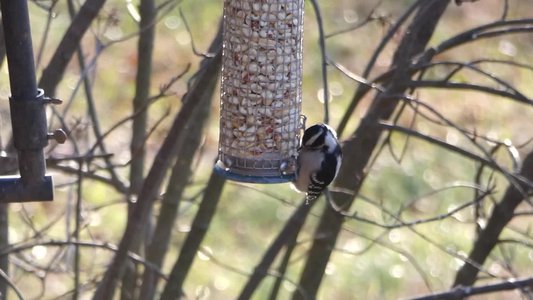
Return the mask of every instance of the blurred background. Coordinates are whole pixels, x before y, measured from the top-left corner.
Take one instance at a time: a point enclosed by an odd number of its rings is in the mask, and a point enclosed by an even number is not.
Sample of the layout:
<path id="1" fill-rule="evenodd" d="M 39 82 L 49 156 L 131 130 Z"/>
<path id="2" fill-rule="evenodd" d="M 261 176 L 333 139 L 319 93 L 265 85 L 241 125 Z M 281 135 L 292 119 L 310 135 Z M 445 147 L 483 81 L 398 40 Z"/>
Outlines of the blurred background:
<path id="1" fill-rule="evenodd" d="M 439 46 L 472 29 L 492 23 L 494 35 L 459 42 L 456 47 L 438 52 L 427 61 L 428 66 L 409 73 L 420 86 L 411 85 L 400 91 L 415 101 L 396 107 L 387 122 L 443 142 L 446 146 L 394 130 L 382 132 L 363 171 L 365 176 L 354 196 L 353 204 L 345 208 L 342 226 L 323 272 L 317 299 L 403 299 L 449 289 L 508 188 L 518 184 L 510 174 L 518 174 L 523 159 L 533 148 L 533 87 L 533 34 L 533 2 L 517 0 L 481 0 L 461 3 L 450 1 L 424 49 Z M 122 241 L 128 218 L 143 187 L 143 182 L 179 111 L 184 107 L 184 95 L 190 94 L 203 58 L 212 56 L 208 49 L 217 33 L 224 1 L 205 0 L 155 1 L 154 33 L 152 63 L 147 72 L 150 81 L 144 95 L 139 91 L 138 66 L 147 61 L 138 52 L 139 35 L 146 31 L 138 24 L 143 12 L 137 0 L 107 0 L 91 22 L 53 95 L 65 103 L 48 110 L 49 128 L 64 128 L 70 138 L 64 145 L 51 144 L 44 150 L 56 185 L 54 202 L 9 204 L 8 245 L 0 245 L 3 259 L 9 254 L 9 278 L 26 299 L 91 298 L 114 257 L 116 246 Z M 376 102 L 379 88 L 395 84 L 379 77 L 394 69 L 394 55 L 413 21 L 418 1 L 331 0 L 318 2 L 326 38 L 329 123 L 334 129 L 346 118 L 340 139 L 348 144 Z M 263 185 L 225 182 L 212 218 L 180 286 L 187 299 L 236 299 L 264 254 L 304 198 L 287 184 Z M 217 150 L 219 123 L 219 81 L 211 98 L 200 103 L 206 118 L 198 117 L 187 123 L 187 132 L 194 132 L 174 151 L 157 196 L 153 203 L 131 249 L 136 266 L 125 268 L 133 279 L 118 282 L 115 299 L 139 299 L 152 239 L 166 203 L 174 203 L 178 210 L 170 223 L 163 223 L 171 234 L 158 272 L 162 275 L 152 296 L 159 299 L 186 240 L 195 232 L 192 223 L 206 198 Z M 476 284 L 482 285 L 533 276 L 532 210 L 530 193 L 513 210 L 489 256 L 481 264 Z M 283 251 L 276 258 L 252 299 L 289 299 L 298 293 L 298 285 L 309 254 L 321 232 L 316 230 L 325 211 L 331 210 L 335 202 L 322 196 L 310 210 L 293 248 L 277 292 L 273 295 Z M 38 81 L 84 1 L 29 1 L 30 15 Z M 324 86 L 317 16 L 310 1 L 305 3 L 302 109 L 308 125 L 324 121 Z M 12 173 L 7 162 L 14 159 L 8 101 L 10 93 L 6 61 L 0 68 L 0 139 L 5 174 Z M 134 175 L 132 169 L 136 152 L 131 149 L 135 133 L 133 101 L 144 97 L 145 126 L 140 139 L 144 154 Z M 514 290 L 478 296 L 482 299 L 531 299 L 531 290 Z M 350 171 L 359 167 L 346 164 L 339 184 L 333 184 L 332 194 L 350 194 Z M 375 86 L 362 96 L 353 112 L 347 112 L 356 90 L 373 81 Z M 179 186 L 171 177 L 176 156 L 191 158 L 174 169 L 185 173 Z M 411 6 L 416 8 L 390 36 L 386 35 Z M 366 75 L 365 70 L 382 39 L 387 41 Z M 480 163 L 473 155 L 493 162 L 492 166 Z M 12 288 L 7 288 L 9 299 L 17 298 Z M 345 157 L 357 155 L 348 148 Z M 473 154 L 464 156 L 456 147 Z M 365 78 L 356 82 L 350 74 Z M 184 155 L 183 147 L 193 145 Z M 413 65 L 419 57 L 411 57 Z"/>

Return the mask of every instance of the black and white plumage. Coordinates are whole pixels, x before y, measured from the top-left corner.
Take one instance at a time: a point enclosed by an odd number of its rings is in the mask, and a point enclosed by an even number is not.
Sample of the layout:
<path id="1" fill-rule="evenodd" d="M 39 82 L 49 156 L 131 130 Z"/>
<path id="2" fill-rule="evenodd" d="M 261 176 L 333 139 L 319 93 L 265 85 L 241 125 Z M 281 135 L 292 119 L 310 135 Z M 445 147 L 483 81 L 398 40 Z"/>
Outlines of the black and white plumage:
<path id="1" fill-rule="evenodd" d="M 306 201 L 312 201 L 319 197 L 322 192 L 336 177 L 341 164 L 342 154 L 341 147 L 337 139 L 336 133 L 332 128 L 325 124 L 316 124 L 306 129 L 302 139 L 302 145 L 298 152 L 296 178 L 294 185 L 298 190 L 307 194 Z"/>

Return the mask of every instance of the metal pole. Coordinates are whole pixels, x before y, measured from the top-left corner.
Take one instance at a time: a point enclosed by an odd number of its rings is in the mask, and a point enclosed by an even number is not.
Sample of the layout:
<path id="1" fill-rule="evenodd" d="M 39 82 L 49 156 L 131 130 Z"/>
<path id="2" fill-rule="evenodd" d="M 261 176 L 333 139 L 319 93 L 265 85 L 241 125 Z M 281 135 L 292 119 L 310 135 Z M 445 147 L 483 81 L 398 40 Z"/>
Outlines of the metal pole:
<path id="1" fill-rule="evenodd" d="M 18 154 L 19 169 L 21 177 L 0 177 L 0 202 L 13 202 L 43 200 L 53 200 L 53 187 L 51 177 L 45 175 L 46 169 L 43 148 L 48 144 L 47 124 L 45 106 L 44 92 L 37 88 L 35 69 L 27 0 L 0 0 L 11 90 L 10 105 L 14 144 Z"/>
<path id="2" fill-rule="evenodd" d="M 18 132 L 14 132 L 15 147 L 18 151 L 20 173 L 25 183 L 42 181 L 45 174 L 45 162 L 42 148 L 47 144 L 46 117 L 43 102 L 37 99 L 38 94 L 29 19 L 27 1 L 23 0 L 1 0 L 2 18 L 4 26 L 11 92 L 12 125 L 14 130 L 22 129 L 24 133 L 34 136 L 19 136 Z M 32 106 L 31 111 L 24 111 L 23 104 Z M 37 131 L 31 132 L 18 127 L 27 127 L 24 129 L 37 129 Z M 41 123 L 33 126 L 29 123 Z"/>

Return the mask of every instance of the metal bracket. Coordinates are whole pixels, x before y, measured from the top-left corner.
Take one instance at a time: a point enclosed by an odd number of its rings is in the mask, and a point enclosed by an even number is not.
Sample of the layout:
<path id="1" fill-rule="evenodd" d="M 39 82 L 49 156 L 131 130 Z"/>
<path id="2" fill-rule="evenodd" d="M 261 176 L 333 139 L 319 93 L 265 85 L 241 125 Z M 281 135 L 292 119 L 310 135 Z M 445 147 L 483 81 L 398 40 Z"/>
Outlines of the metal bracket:
<path id="1" fill-rule="evenodd" d="M 47 121 L 44 105 L 60 103 L 59 101 L 45 97 L 43 90 L 37 88 L 30 26 L 27 1 L 18 1 L 0 0 L 6 52 L 11 92 L 10 103 L 10 110 L 14 145 L 17 150 L 18 161 L 20 176 L 6 176 L 0 177 L 0 203 L 35 201 L 53 201 L 53 188 L 52 177 L 46 174 L 46 167 L 43 148 L 48 144 L 48 139 L 52 138 L 59 142 L 64 141 L 66 136 L 63 131 L 56 131 L 50 135 L 47 131 Z"/>
<path id="2" fill-rule="evenodd" d="M 44 96 L 44 91 L 38 88 L 36 97 L 33 99 L 15 99 L 14 97 L 10 97 L 10 108 L 12 124 L 13 134 L 14 145 L 17 150 L 36 150 L 44 148 L 48 144 L 47 127 L 41 124 L 47 124 L 46 115 L 45 111 L 43 107 L 45 103 L 43 100 Z M 31 115 L 31 119 L 27 118 Z"/>
<path id="3" fill-rule="evenodd" d="M 41 182 L 29 185 L 25 184 L 19 176 L 0 176 L 0 203 L 17 202 L 44 201 L 53 201 L 53 183 L 52 176 L 46 175 Z"/>
<path id="4" fill-rule="evenodd" d="M 66 135 L 63 130 L 59 129 L 49 134 L 46 127 L 47 121 L 44 105 L 49 104 L 60 104 L 62 100 L 46 98 L 42 89 L 37 89 L 37 94 L 34 99 L 21 99 L 10 96 L 10 108 L 12 123 L 14 147 L 19 151 L 19 166 L 22 175 L 26 174 L 28 178 L 16 176 L 0 176 L 0 203 L 17 202 L 42 201 L 49 201 L 53 200 L 53 178 L 49 175 L 39 176 L 40 170 L 39 163 L 40 159 L 35 159 L 35 157 L 40 157 L 43 149 L 48 143 L 48 139 L 53 139 L 60 143 L 64 143 L 66 139 Z M 33 162 L 20 161 L 22 153 L 24 155 L 23 159 L 32 158 Z M 31 165 L 37 163 L 37 167 Z"/>

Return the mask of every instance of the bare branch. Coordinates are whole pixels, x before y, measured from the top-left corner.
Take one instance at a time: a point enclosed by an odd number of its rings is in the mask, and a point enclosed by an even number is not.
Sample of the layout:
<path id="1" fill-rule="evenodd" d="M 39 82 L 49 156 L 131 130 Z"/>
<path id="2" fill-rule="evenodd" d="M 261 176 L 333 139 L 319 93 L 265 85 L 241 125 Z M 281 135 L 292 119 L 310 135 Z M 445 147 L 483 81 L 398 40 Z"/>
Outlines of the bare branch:
<path id="1" fill-rule="evenodd" d="M 486 227 L 481 231 L 469 255 L 469 261 L 474 262 L 478 265 L 482 265 L 492 250 L 497 244 L 499 237 L 503 230 L 512 219 L 514 215 L 514 211 L 524 198 L 524 193 L 517 188 L 516 185 L 511 184 L 507 189 L 502 199 L 494 208 Z M 467 262 L 463 266 L 457 273 L 453 286 L 469 286 L 476 282 L 478 270 L 477 266 Z M 520 185 L 525 191 L 533 189 L 533 152 L 530 152 L 524 161 L 520 174 Z"/>
<path id="2" fill-rule="evenodd" d="M 78 46 L 82 37 L 107 0 L 95 0 L 93 1 L 87 1 L 83 4 L 60 43 L 48 65 L 44 70 L 38 85 L 39 86 L 44 89 L 47 95 L 54 96 L 55 94 L 56 87 L 63 75 L 67 65 L 72 57 Z"/>
<path id="3" fill-rule="evenodd" d="M 428 300 L 463 299 L 466 297 L 485 294 L 518 289 L 529 290 L 533 287 L 533 278 L 525 278 L 527 279 L 515 280 L 509 280 L 501 283 L 491 284 L 483 286 L 475 287 L 461 287 L 456 287 L 452 290 L 448 292 L 438 293 L 431 295 L 427 296 L 423 296 L 412 298 L 410 300 Z"/>
<path id="4" fill-rule="evenodd" d="M 498 96 L 500 96 L 516 100 L 521 103 L 529 105 L 533 105 L 533 100 L 519 93 L 510 92 L 506 90 L 502 90 L 486 86 L 479 85 L 475 84 L 456 82 L 436 80 L 418 80 L 416 81 L 411 81 L 407 84 L 411 87 L 416 88 L 436 88 L 455 89 L 462 90 L 479 91 Z"/>
<path id="5" fill-rule="evenodd" d="M 524 185 L 529 188 L 533 187 L 533 182 L 531 182 L 526 179 L 511 173 L 505 169 L 493 160 L 489 158 L 484 158 L 473 153 L 456 146 L 452 145 L 440 140 L 421 133 L 420 132 L 399 126 L 388 124 L 381 121 L 378 126 L 385 128 L 388 130 L 393 130 L 407 134 L 427 141 L 433 144 L 440 146 L 457 153 L 474 160 L 478 162 L 488 166 L 501 173 L 508 178 L 512 179 L 510 183 L 517 182 Z M 523 195 L 525 193 L 522 191 Z"/>
<path id="6" fill-rule="evenodd" d="M 114 252 L 118 252 L 118 247 L 112 244 L 105 242 L 81 241 L 69 240 L 71 241 L 61 240 L 49 240 L 47 241 L 35 241 L 17 245 L 9 247 L 5 249 L 0 249 L 0 257 L 29 250 L 36 246 L 55 247 L 62 247 L 67 246 L 76 245 L 87 248 L 98 248 L 108 250 Z M 126 257 L 134 262 L 141 264 L 148 268 L 152 268 L 161 278 L 167 280 L 167 278 L 163 272 L 158 268 L 152 264 L 144 260 L 139 256 L 132 252 L 128 252 Z"/>
<path id="7" fill-rule="evenodd" d="M 173 267 L 169 277 L 169 283 L 166 284 L 161 296 L 161 300 L 170 300 L 178 298 L 182 294 L 183 284 L 198 251 L 215 213 L 226 180 L 213 171 L 207 185 L 209 188 L 205 192 L 196 216 L 193 221 L 191 226 L 191 230 L 187 236 L 177 260 Z"/>
<path id="8" fill-rule="evenodd" d="M 112 298 L 118 279 L 122 273 L 124 267 L 126 255 L 138 233 L 147 219 L 152 206 L 159 193 L 159 190 L 171 161 L 172 161 L 182 140 L 187 125 L 199 105 L 206 105 L 205 101 L 193 101 L 201 99 L 206 101 L 210 99 L 209 89 L 205 89 L 205 87 L 213 84 L 217 81 L 221 60 L 221 51 L 219 50 L 217 56 L 202 63 L 205 68 L 200 69 L 201 74 L 190 92 L 183 96 L 187 99 L 176 117 L 172 126 L 159 151 L 156 156 L 139 194 L 138 200 L 132 215 L 131 221 L 127 222 L 126 228 L 118 250 L 110 266 L 106 272 L 94 295 L 93 299 L 105 299 Z M 220 49 L 221 41 L 221 30 L 211 45 L 213 50 Z"/>
<path id="9" fill-rule="evenodd" d="M 389 119 L 399 102 L 398 99 L 385 98 L 383 94 L 378 94 L 365 117 L 361 122 L 352 139 L 345 143 L 343 151 L 345 153 L 336 186 L 352 191 L 357 194 L 362 185 L 367 172 L 366 166 L 369 161 L 379 141 L 382 132 L 380 128 L 375 128 L 375 124 L 381 120 Z M 407 87 L 403 84 L 412 74 L 404 66 L 408 65 L 411 58 L 415 55 L 422 52 L 429 40 L 440 18 L 448 4 L 449 0 L 423 0 L 417 2 L 408 10 L 411 11 L 419 7 L 417 14 L 410 25 L 406 35 L 396 50 L 394 57 L 394 63 L 397 67 L 387 87 L 388 94 L 402 93 Z M 305 266 L 300 279 L 300 286 L 312 297 L 316 295 L 328 261 L 342 226 L 344 218 L 328 206 L 323 213 L 314 235 L 324 237 L 315 240 L 311 249 Z M 336 206 L 348 208 L 354 201 L 353 196 L 344 194 L 334 198 Z M 293 300 L 302 298 L 300 294 L 293 294 Z M 355 98 L 354 104 L 361 98 Z M 368 66 L 373 66 L 374 60 Z M 360 86 L 360 90 L 365 89 Z"/>
<path id="10" fill-rule="evenodd" d="M 18 288 L 11 280 L 7 274 L 1 269 L 0 270 L 0 276 L 3 281 L 10 287 L 12 288 L 12 289 L 20 300 L 24 300 L 25 298 L 22 293 Z"/>
<path id="11" fill-rule="evenodd" d="M 318 201 L 313 201 L 308 204 L 303 201 L 293 213 L 283 228 L 265 252 L 261 260 L 255 268 L 253 273 L 249 278 L 238 298 L 242 300 L 250 298 L 253 294 L 261 282 L 268 273 L 269 268 L 277 256 L 283 246 L 289 241 L 297 236 L 303 225 L 312 207 Z M 297 294 L 306 298 L 310 296 L 304 291 L 301 291 Z"/>
<path id="12" fill-rule="evenodd" d="M 469 207 L 477 204 L 482 201 L 485 197 L 494 192 L 489 190 L 490 191 L 485 191 L 475 199 L 472 201 L 466 202 L 443 214 L 432 217 L 408 222 L 400 220 L 400 215 L 398 214 L 395 219 L 397 224 L 381 224 L 375 221 L 358 216 L 357 213 L 353 214 L 348 214 L 339 210 L 338 212 L 343 215 L 349 219 L 353 219 L 359 221 L 373 225 L 386 229 L 392 229 L 406 227 L 410 227 L 414 226 L 433 222 L 437 221 L 441 221 L 448 218 L 461 211 Z M 363 198 L 363 196 L 359 196 Z"/>
<path id="13" fill-rule="evenodd" d="M 518 19 L 514 20 L 496 21 L 492 23 L 482 25 L 461 33 L 444 41 L 432 49 L 436 53 L 442 53 L 456 47 L 485 38 L 490 38 L 506 34 L 517 33 L 525 33 L 533 30 L 533 19 Z M 506 28 L 504 29 L 497 30 L 500 28 Z"/>
<path id="14" fill-rule="evenodd" d="M 121 193 L 126 194 L 128 190 L 129 189 L 122 185 L 119 185 L 114 181 L 110 178 L 103 176 L 90 172 L 84 172 L 84 177 L 86 177 L 106 184 L 113 187 L 116 190 Z M 79 169 L 68 166 L 57 164 L 53 163 L 48 164 L 49 167 L 66 173 L 69 174 L 77 174 L 78 170 Z"/>
<path id="15" fill-rule="evenodd" d="M 346 33 L 351 32 L 363 27 L 364 26 L 373 21 L 379 21 L 380 23 L 384 23 L 388 22 L 387 17 L 380 15 L 376 15 L 376 11 L 382 4 L 383 0 L 379 0 L 370 11 L 364 19 L 351 26 L 347 28 L 343 29 L 330 33 L 324 35 L 325 40 L 326 39 L 330 38 Z"/>
<path id="16" fill-rule="evenodd" d="M 374 52 L 367 65 L 361 77 L 364 78 L 368 78 L 372 69 L 373 69 L 378 58 L 381 54 L 387 44 L 391 41 L 393 37 L 400 29 L 403 25 L 408 19 L 419 7 L 424 1 L 417 1 L 409 7 L 389 30 L 386 35 L 381 41 L 377 48 Z M 337 128 L 337 132 L 340 137 L 344 131 L 348 122 L 354 111 L 357 106 L 365 94 L 371 89 L 366 85 L 360 85 L 356 91 L 339 124 Z"/>

